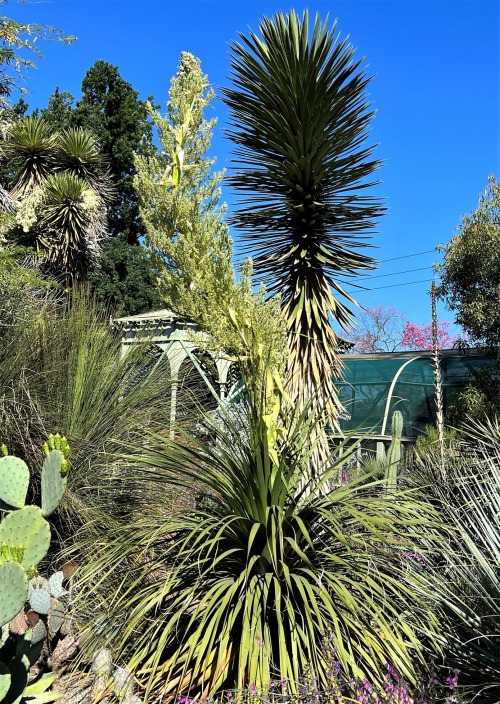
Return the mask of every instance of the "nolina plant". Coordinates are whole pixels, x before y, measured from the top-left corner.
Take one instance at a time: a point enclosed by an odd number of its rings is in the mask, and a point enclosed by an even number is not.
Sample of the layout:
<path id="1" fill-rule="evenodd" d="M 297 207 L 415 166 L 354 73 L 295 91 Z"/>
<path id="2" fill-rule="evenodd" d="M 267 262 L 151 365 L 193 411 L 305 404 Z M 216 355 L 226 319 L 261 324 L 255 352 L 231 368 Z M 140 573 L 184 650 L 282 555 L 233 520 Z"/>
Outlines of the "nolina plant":
<path id="1" fill-rule="evenodd" d="M 333 633 L 338 660 L 349 677 L 382 683 L 385 663 L 391 662 L 408 682 L 415 681 L 417 663 L 424 663 L 423 635 L 428 647 L 436 644 L 436 633 L 444 628 L 427 605 L 425 577 L 411 557 L 435 541 L 432 510 L 423 506 L 411 492 L 384 495 L 382 485 L 366 476 L 344 486 L 332 486 L 340 462 L 333 456 L 318 480 L 305 479 L 311 451 L 312 412 L 286 412 L 285 391 L 277 381 L 274 406 L 269 410 L 269 386 L 259 395 L 242 393 L 247 432 L 242 434 L 230 419 L 212 424 L 215 442 L 207 443 L 194 437 L 149 437 L 133 476 L 156 487 L 157 496 L 170 488 L 181 491 L 197 486 L 197 500 L 174 516 L 146 515 L 116 533 L 101 550 L 81 574 L 80 590 L 115 582 L 120 575 L 120 587 L 108 595 L 108 611 L 91 618 L 86 648 L 93 649 L 103 641 L 145 680 L 147 694 L 170 696 L 212 696 L 223 690 L 241 690 L 252 684 L 259 690 L 267 690 L 272 680 L 288 681 L 293 691 L 307 669 L 321 685 L 327 681 L 329 667 L 321 646 L 325 633 Z"/>

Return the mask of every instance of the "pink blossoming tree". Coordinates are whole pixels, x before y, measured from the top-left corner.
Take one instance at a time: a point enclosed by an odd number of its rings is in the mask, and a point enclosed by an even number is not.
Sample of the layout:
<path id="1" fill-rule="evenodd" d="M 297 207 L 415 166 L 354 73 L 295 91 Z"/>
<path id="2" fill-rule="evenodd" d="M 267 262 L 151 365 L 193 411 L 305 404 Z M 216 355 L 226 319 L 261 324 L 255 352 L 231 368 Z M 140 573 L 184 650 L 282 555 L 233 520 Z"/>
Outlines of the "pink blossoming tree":
<path id="1" fill-rule="evenodd" d="M 357 317 L 357 327 L 348 338 L 354 345 L 351 352 L 362 353 L 391 352 L 409 350 L 432 350 L 432 327 L 431 323 L 420 325 L 410 322 L 405 314 L 392 307 L 376 306 L 378 307 L 363 309 Z M 440 349 L 449 349 L 456 346 L 461 336 L 450 334 L 450 321 L 444 321 L 438 324 L 438 340 Z"/>

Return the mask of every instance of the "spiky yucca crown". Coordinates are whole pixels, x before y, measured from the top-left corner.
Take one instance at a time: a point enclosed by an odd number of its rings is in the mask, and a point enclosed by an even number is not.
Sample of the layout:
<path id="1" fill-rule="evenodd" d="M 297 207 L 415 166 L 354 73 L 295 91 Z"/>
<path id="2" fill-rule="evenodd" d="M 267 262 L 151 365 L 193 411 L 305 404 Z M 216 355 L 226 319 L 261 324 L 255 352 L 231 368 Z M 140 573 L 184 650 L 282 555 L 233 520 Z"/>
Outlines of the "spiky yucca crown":
<path id="1" fill-rule="evenodd" d="M 355 303 L 344 289 L 340 279 L 374 268 L 374 259 L 356 250 L 365 244 L 364 238 L 384 209 L 377 198 L 359 193 L 374 184 L 368 179 L 381 163 L 370 158 L 375 147 L 364 145 L 373 113 L 366 98 L 366 88 L 370 80 L 349 43 L 335 36 L 336 24 L 330 30 L 317 16 L 311 34 L 307 10 L 301 20 L 293 10 L 287 15 L 280 13 L 260 23 L 260 37 L 252 32 L 231 46 L 232 87 L 223 89 L 223 98 L 231 113 L 231 127 L 227 133 L 235 144 L 235 171 L 228 181 L 242 196 L 230 221 L 242 231 L 242 241 L 255 257 L 255 273 L 262 276 L 270 292 L 281 294 L 289 331 L 290 371 L 298 386 L 313 391 L 324 387 L 326 396 L 335 397 L 331 375 L 339 370 L 337 338 L 330 324 L 332 318 L 348 328 L 352 320 L 351 312 L 341 299 Z"/>

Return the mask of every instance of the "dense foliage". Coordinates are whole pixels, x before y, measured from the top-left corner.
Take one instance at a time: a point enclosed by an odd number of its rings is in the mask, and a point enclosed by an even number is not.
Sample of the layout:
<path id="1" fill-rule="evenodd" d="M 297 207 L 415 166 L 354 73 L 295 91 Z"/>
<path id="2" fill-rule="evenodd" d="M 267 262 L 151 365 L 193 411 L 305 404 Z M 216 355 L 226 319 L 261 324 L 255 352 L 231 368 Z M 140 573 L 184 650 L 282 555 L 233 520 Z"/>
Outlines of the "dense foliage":
<path id="1" fill-rule="evenodd" d="M 492 176 L 488 187 L 480 199 L 478 207 L 473 213 L 464 216 L 456 234 L 444 247 L 444 261 L 439 270 L 441 277 L 440 292 L 449 307 L 456 315 L 456 320 L 470 336 L 471 343 L 496 350 L 500 347 L 500 185 Z"/>
<path id="2" fill-rule="evenodd" d="M 117 67 L 98 59 L 82 79 L 82 98 L 74 105 L 74 97 L 66 91 L 60 92 L 58 87 L 51 96 L 47 106 L 40 114 L 55 128 L 78 126 L 94 134 L 106 159 L 111 179 L 115 187 L 114 197 L 108 209 L 109 236 L 120 236 L 130 244 L 137 244 L 144 231 L 137 205 L 137 198 L 132 181 L 135 170 L 133 157 L 150 138 L 151 128 L 145 103 L 138 98 L 138 92 L 120 74 Z"/>
<path id="3" fill-rule="evenodd" d="M 311 453 L 312 414 L 293 412 L 284 394 L 278 392 L 275 422 L 270 421 L 263 398 L 256 398 L 249 388 L 248 403 L 239 408 L 245 431 L 229 417 L 211 427 L 214 443 L 183 435 L 175 441 L 151 435 L 135 467 L 135 474 L 143 464 L 143 484 L 153 483 L 159 495 L 170 489 L 185 495 L 196 486 L 196 501 L 170 517 L 146 516 L 122 529 L 85 570 L 84 590 L 101 581 L 117 584 L 106 613 L 99 611 L 91 621 L 88 647 L 94 648 L 103 638 L 112 643 L 116 652 L 146 677 L 154 694 L 213 695 L 221 690 L 254 687 L 265 692 L 273 680 L 287 682 L 290 692 L 296 693 L 299 680 L 309 671 L 319 688 L 327 685 L 331 665 L 322 647 L 325 636 L 334 636 L 336 658 L 348 677 L 367 678 L 375 685 L 384 682 L 384 664 L 391 662 L 409 682 L 416 683 L 419 665 L 425 669 L 425 649 L 438 646 L 442 625 L 430 605 L 427 574 L 421 572 L 411 555 L 429 551 L 437 538 L 434 513 L 413 492 L 385 494 L 381 484 L 368 475 L 346 486 L 336 484 L 340 465 L 350 455 L 333 455 L 319 480 L 305 480 Z"/>
<path id="4" fill-rule="evenodd" d="M 37 467 L 43 456 L 43 439 L 57 430 L 69 438 L 73 454 L 48 460 L 28 492 L 41 495 L 42 510 L 54 511 L 67 487 L 60 510 L 54 513 L 55 542 L 47 557 L 62 549 L 83 561 L 74 581 L 77 624 L 72 653 L 82 647 L 77 665 L 107 646 L 103 688 L 91 690 L 95 702 L 112 695 L 131 704 L 130 671 L 118 666 L 110 682 L 111 661 L 130 667 L 146 699 L 189 704 L 191 700 L 277 704 L 455 704 L 500 702 L 499 618 L 500 582 L 500 427 L 493 414 L 498 407 L 498 376 L 486 376 L 476 407 L 491 414 L 487 420 L 466 419 L 465 429 L 448 431 L 441 446 L 434 428 L 421 438 L 412 452 L 404 453 L 402 412 L 393 412 L 391 444 L 378 440 L 376 453 L 365 441 L 326 435 L 325 409 L 333 421 L 339 408 L 329 382 L 339 370 L 338 343 L 328 316 L 349 327 L 351 313 L 342 301 L 342 280 L 374 265 L 358 248 L 383 208 L 375 198 L 361 195 L 378 165 L 365 141 L 372 114 L 366 101 L 367 77 L 351 46 L 317 20 L 312 30 L 293 12 L 262 21 L 260 38 L 252 33 L 232 47 L 233 85 L 225 90 L 239 162 L 231 180 L 244 197 L 232 219 L 257 253 L 256 269 L 270 287 L 253 290 L 251 261 L 235 276 L 232 245 L 220 200 L 221 173 L 213 173 L 208 151 L 215 123 L 203 117 L 214 96 L 196 58 L 185 52 L 171 85 L 166 117 L 142 102 L 114 67 L 101 60 L 86 74 L 81 102 L 56 89 L 44 114 L 25 117 L 25 102 L 2 111 L 0 219 L 0 445 Z M 49 545 L 34 559 L 32 541 L 7 530 L 22 514 L 28 488 L 28 472 L 16 457 L 0 458 L 0 610 L 0 700 L 51 702 L 58 693 L 45 691 L 56 675 L 35 676 L 35 592 L 44 590 L 46 622 L 64 578 L 27 582 Z M 493 178 L 486 193 L 445 249 L 441 291 L 473 343 L 498 354 L 499 228 L 499 186 Z M 206 335 L 198 341 L 237 361 L 242 378 L 231 398 L 221 402 L 209 379 L 219 359 L 188 353 L 187 365 L 171 380 L 168 354 L 146 337 L 129 342 L 111 318 L 118 315 L 72 282 L 86 277 L 99 255 L 102 268 L 89 276 L 92 288 L 130 314 L 162 303 L 197 323 Z M 429 330 L 412 325 L 391 309 L 373 309 L 359 344 L 429 347 Z M 15 84 L 19 53 L 44 31 L 4 19 L 0 19 L 0 101 Z M 54 663 L 51 639 L 36 666 L 44 671 Z M 120 197 L 115 201 L 101 146 Z M 108 212 L 113 236 L 103 246 Z M 80 672 L 76 677 L 79 702 L 85 694 Z M 57 436 L 56 452 L 67 449 L 67 440 Z M 146 231 L 149 252 L 136 242 Z M 441 344 L 448 347 L 447 326 L 443 323 Z M 28 538 L 41 524 L 28 520 Z M 33 674 L 36 691 L 23 689 Z M 57 285 L 47 274 L 59 276 L 67 286 Z M 156 146 L 148 121 L 153 124 L 160 144 Z M 159 277 L 160 300 L 152 288 Z"/>
<path id="5" fill-rule="evenodd" d="M 417 443 L 417 462 L 403 480 L 405 484 L 423 486 L 429 502 L 438 508 L 443 523 L 451 527 L 448 549 L 442 549 L 442 571 L 434 580 L 435 597 L 441 601 L 454 624 L 454 629 L 447 641 L 447 662 L 460 672 L 460 679 L 465 688 L 465 699 L 484 704 L 496 704 L 500 699 L 500 661 L 497 641 L 500 625 L 498 614 L 500 563 L 499 543 L 500 531 L 499 515 L 500 499 L 499 471 L 500 467 L 500 427 L 497 420 L 477 421 L 470 417 L 460 434 L 449 432 L 446 439 L 446 480 L 438 476 L 439 456 L 436 432 L 430 432 L 427 442 Z"/>
<path id="6" fill-rule="evenodd" d="M 456 321 L 468 335 L 468 345 L 476 347 L 482 347 L 498 360 L 500 352 L 500 184 L 491 176 L 489 185 L 480 199 L 477 209 L 469 215 L 464 216 L 456 234 L 444 247 L 444 262 L 438 269 L 441 276 L 440 294 L 444 299 L 449 309 L 455 313 Z M 500 413 L 500 367 L 498 363 L 493 370 L 476 377 L 464 399 L 472 413 Z"/>
<path id="7" fill-rule="evenodd" d="M 125 487 L 113 493 L 111 480 L 117 475 L 112 456 L 124 442 L 139 442 L 145 428 L 162 430 L 170 419 L 169 369 L 160 364 L 153 375 L 146 353 L 148 342 L 140 343 L 125 357 L 121 357 L 121 334 L 119 329 L 110 327 L 111 310 L 102 308 L 87 296 L 75 293 L 70 299 L 52 300 L 33 306 L 30 317 L 19 322 L 0 349 L 0 439 L 10 450 L 31 464 L 37 464 L 42 456 L 39 438 L 47 437 L 49 430 L 59 431 L 69 439 L 72 449 L 72 470 L 60 520 L 66 528 L 61 534 L 64 545 L 71 539 L 74 529 L 85 523 L 92 530 L 101 530 L 122 510 L 133 510 L 134 490 L 131 484 L 127 485 L 128 501 L 122 501 L 119 494 Z"/>
<path id="8" fill-rule="evenodd" d="M 145 247 L 138 245 L 131 245 L 120 237 L 111 237 L 106 240 L 102 248 L 98 270 L 90 274 L 88 283 L 94 293 L 101 301 L 105 302 L 122 315 L 133 315 L 163 308 L 163 302 L 160 297 L 157 288 L 156 270 L 153 265 L 150 256 Z"/>
<path id="9" fill-rule="evenodd" d="M 156 292 L 156 270 L 140 243 L 145 231 L 138 208 L 137 196 L 133 185 L 135 153 L 154 148 L 151 143 L 151 126 L 145 102 L 140 100 L 137 91 L 120 74 L 117 67 L 99 59 L 87 72 L 82 81 L 82 97 L 77 103 L 70 93 L 56 88 L 50 97 L 47 107 L 39 113 L 55 129 L 78 126 L 93 133 L 96 137 L 105 160 L 114 189 L 107 206 L 108 232 L 111 239 L 104 244 L 101 270 L 90 278 L 90 285 L 98 297 L 109 305 L 119 306 L 123 314 L 128 315 L 145 312 L 162 306 Z"/>

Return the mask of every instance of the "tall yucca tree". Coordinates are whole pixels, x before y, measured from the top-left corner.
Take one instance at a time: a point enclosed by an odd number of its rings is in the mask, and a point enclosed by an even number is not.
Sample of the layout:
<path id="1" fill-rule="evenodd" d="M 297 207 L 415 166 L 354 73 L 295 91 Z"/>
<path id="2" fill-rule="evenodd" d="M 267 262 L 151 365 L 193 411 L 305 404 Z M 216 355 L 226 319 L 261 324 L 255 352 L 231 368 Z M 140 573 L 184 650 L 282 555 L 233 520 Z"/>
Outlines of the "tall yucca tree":
<path id="1" fill-rule="evenodd" d="M 372 183 L 369 178 L 381 163 L 370 158 L 375 147 L 364 145 L 373 113 L 367 100 L 366 88 L 370 80 L 348 41 L 335 37 L 336 23 L 331 30 L 317 16 L 311 33 L 307 10 L 301 19 L 292 11 L 287 15 L 278 12 L 272 19 L 264 18 L 260 25 L 261 38 L 252 32 L 231 46 L 232 86 L 222 91 L 231 115 L 230 137 L 235 143 L 235 173 L 229 179 L 230 184 L 243 195 L 231 220 L 242 232 L 242 239 L 248 251 L 255 255 L 255 271 L 262 276 L 270 292 L 281 294 L 288 330 L 289 352 L 289 374 L 297 397 L 310 398 L 320 389 L 322 402 L 334 419 L 341 407 L 334 388 L 333 377 L 339 374 L 341 363 L 338 356 L 339 340 L 331 325 L 332 318 L 347 329 L 352 321 L 352 312 L 341 299 L 356 303 L 343 286 L 341 280 L 374 268 L 375 260 L 356 249 L 366 245 L 364 236 L 375 224 L 384 209 L 376 197 L 362 194 Z"/>
<path id="2" fill-rule="evenodd" d="M 63 278 L 66 283 L 83 280 L 98 261 L 101 244 L 107 233 L 106 206 L 111 194 L 110 180 L 97 142 L 93 135 L 78 127 L 56 133 L 42 118 L 31 116 L 7 126 L 5 138 L 0 145 L 0 160 L 11 167 L 15 175 L 10 195 L 14 200 L 15 208 L 4 207 L 4 212 L 13 212 L 9 238 L 14 242 L 35 248 L 45 255 L 46 265 L 51 273 Z"/>

